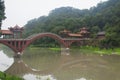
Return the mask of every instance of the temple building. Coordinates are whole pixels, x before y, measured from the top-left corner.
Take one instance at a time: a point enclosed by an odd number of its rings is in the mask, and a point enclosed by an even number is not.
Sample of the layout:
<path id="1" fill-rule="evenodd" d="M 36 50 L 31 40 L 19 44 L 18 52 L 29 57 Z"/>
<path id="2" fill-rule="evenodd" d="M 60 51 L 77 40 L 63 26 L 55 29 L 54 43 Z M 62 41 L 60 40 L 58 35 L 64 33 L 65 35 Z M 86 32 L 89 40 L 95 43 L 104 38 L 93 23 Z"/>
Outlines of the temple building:
<path id="1" fill-rule="evenodd" d="M 100 40 L 106 39 L 105 38 L 105 32 L 103 30 L 102 32 L 98 32 L 97 35 L 97 37 L 96 38 Z"/>
<path id="2" fill-rule="evenodd" d="M 8 38 L 6 39 L 10 38 L 14 38 L 17 39 L 22 38 L 22 33 L 24 29 L 22 28 L 24 27 L 20 27 L 17 25 L 13 27 L 9 27 L 8 29 L 10 30 L 0 30 L 0 32 L 4 39 Z"/>
<path id="3" fill-rule="evenodd" d="M 88 32 L 88 29 L 84 27 L 80 29 L 80 32 L 75 33 L 71 33 L 70 31 L 65 29 L 62 31 L 60 31 L 62 37 L 66 38 L 70 37 L 71 38 L 89 38 L 90 32 Z"/>

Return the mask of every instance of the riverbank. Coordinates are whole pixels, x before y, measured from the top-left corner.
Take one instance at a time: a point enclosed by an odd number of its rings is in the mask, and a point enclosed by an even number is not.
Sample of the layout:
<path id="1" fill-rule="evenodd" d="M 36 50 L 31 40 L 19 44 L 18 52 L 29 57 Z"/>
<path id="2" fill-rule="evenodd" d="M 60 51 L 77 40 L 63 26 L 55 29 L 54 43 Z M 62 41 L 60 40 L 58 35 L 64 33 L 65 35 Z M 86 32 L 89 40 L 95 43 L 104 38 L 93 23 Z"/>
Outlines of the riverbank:
<path id="1" fill-rule="evenodd" d="M 2 72 L 0 72 L 0 80 L 25 80 L 21 78 L 20 78 L 16 76 L 12 76 Z"/>
<path id="2" fill-rule="evenodd" d="M 72 52 L 76 52 L 76 51 L 83 54 L 101 54 L 99 55 L 104 54 L 109 54 L 107 55 L 113 54 L 120 55 L 120 48 L 108 49 L 101 49 L 98 47 L 86 46 L 83 46 L 79 47 L 73 47 L 69 49 L 71 53 Z M 59 51 L 62 49 L 58 47 L 54 48 L 47 48 L 54 51 Z M 35 47 L 34 48 L 33 46 L 28 48 L 32 49 L 40 49 L 40 47 Z"/>
<path id="3" fill-rule="evenodd" d="M 78 49 L 78 50 L 83 53 L 87 53 L 90 54 L 88 53 L 93 54 L 106 54 L 110 55 L 111 54 L 115 54 L 120 55 L 120 48 L 108 49 L 101 49 L 98 47 L 86 46 L 82 46 L 79 48 L 72 48 L 74 51 L 74 49 Z"/>

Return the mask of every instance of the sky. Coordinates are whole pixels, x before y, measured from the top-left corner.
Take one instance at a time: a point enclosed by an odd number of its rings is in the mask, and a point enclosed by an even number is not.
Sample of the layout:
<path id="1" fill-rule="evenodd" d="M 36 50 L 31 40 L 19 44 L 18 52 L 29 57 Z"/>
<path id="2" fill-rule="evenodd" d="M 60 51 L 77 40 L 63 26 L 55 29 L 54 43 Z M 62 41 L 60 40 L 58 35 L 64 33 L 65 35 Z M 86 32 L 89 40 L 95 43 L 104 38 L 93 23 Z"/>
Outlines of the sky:
<path id="1" fill-rule="evenodd" d="M 4 16 L 8 17 L 3 21 L 2 28 L 3 29 L 7 29 L 9 27 L 14 27 L 16 25 L 20 25 L 18 26 L 23 27 L 23 26 L 28 23 L 26 22 L 32 19 L 37 18 L 41 16 L 45 15 L 47 16 L 51 10 L 56 9 L 54 8 L 65 7 L 70 6 L 75 8 L 82 9 L 89 9 L 89 8 L 97 5 L 97 3 L 105 1 L 108 1 L 106 0 L 4 0 L 5 2 L 5 9 L 6 7 L 5 11 L 6 15 Z"/>

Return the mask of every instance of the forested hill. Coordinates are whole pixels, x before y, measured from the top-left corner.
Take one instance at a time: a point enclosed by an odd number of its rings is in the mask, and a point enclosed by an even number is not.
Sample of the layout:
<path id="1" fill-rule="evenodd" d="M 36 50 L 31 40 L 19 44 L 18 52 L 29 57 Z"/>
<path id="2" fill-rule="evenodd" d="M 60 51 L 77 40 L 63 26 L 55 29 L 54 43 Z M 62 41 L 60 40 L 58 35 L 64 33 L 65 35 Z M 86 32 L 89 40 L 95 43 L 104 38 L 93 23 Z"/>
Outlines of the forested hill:
<path id="1" fill-rule="evenodd" d="M 23 35 L 27 36 L 35 33 L 46 32 L 51 32 L 56 33 L 58 34 L 60 30 L 67 29 L 73 32 L 75 32 L 79 31 L 80 28 L 85 26 L 85 27 L 89 28 L 89 30 L 93 33 L 91 34 L 95 34 L 100 31 L 106 31 L 106 33 L 107 39 L 112 40 L 116 40 L 120 42 L 120 10 L 120 0 L 107 0 L 109 1 L 99 3 L 96 7 L 92 7 L 89 9 L 84 9 L 82 10 L 71 7 L 65 7 L 57 8 L 51 11 L 48 16 L 42 16 L 29 21 L 28 22 L 25 26 L 25 34 Z"/>

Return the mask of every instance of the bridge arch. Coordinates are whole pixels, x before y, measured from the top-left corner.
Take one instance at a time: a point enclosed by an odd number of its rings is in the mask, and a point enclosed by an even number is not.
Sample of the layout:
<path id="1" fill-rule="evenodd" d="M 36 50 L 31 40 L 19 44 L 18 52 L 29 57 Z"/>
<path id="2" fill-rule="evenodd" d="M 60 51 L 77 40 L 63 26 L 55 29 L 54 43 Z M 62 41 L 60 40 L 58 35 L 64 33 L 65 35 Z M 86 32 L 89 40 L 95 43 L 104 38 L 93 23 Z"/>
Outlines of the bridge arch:
<path id="1" fill-rule="evenodd" d="M 44 37 L 48 37 L 58 41 L 59 44 L 63 46 L 67 46 L 66 45 L 63 39 L 63 38 L 60 37 L 60 36 L 53 33 L 41 33 L 31 36 L 27 37 L 29 38 L 25 38 L 29 40 L 28 44 L 22 49 L 25 49 L 27 47 L 36 40 Z"/>

